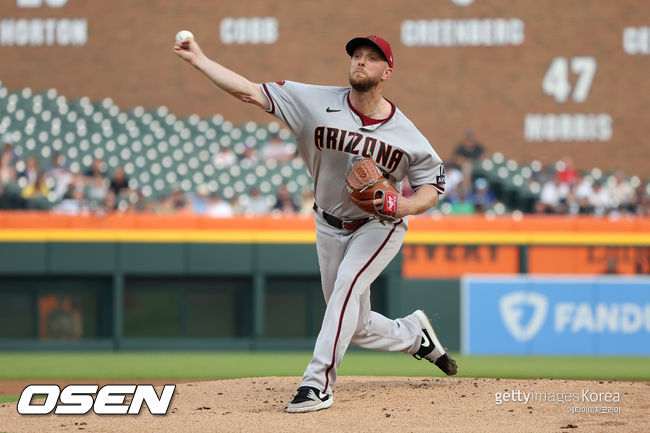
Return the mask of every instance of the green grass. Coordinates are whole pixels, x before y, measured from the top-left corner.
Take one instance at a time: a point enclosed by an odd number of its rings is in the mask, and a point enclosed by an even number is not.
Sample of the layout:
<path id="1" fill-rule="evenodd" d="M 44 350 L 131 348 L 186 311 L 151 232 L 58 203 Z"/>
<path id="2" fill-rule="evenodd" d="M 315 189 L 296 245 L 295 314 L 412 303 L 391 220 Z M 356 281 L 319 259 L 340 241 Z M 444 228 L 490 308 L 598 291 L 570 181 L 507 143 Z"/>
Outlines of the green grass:
<path id="1" fill-rule="evenodd" d="M 13 396 L 9 395 L 5 396 L 6 395 L 0 395 L 0 404 L 5 403 L 13 402 L 17 402 L 19 398 L 19 395 Z"/>
<path id="2" fill-rule="evenodd" d="M 211 379 L 268 376 L 301 376 L 311 356 L 311 352 L 144 352 L 40 353 L 0 353 L 0 380 L 109 379 Z M 567 357 L 471 357 L 453 355 L 459 364 L 459 377 L 546 378 L 628 380 L 650 380 L 650 358 Z M 339 371 L 339 375 L 424 376 L 443 376 L 436 367 L 425 361 L 417 361 L 407 355 L 396 353 L 374 353 L 362 351 L 353 351 L 346 354 Z"/>

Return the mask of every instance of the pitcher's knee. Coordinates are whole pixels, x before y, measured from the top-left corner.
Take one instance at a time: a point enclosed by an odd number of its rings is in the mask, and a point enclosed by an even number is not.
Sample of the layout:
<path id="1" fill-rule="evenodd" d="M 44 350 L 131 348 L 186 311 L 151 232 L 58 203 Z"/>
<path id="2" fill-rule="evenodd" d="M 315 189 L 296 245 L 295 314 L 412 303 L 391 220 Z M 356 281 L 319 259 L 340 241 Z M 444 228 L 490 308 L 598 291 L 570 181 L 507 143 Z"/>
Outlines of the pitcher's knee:
<path id="1" fill-rule="evenodd" d="M 356 282 L 358 280 L 357 273 L 352 272 L 345 270 L 347 271 L 339 271 L 339 275 L 338 273 L 335 284 L 335 289 L 339 288 L 343 289 L 347 292 Z"/>
<path id="2" fill-rule="evenodd" d="M 370 323 L 369 320 L 359 320 L 357 324 L 357 326 L 354 333 L 355 336 L 363 336 L 368 334 L 368 331 L 370 327 Z"/>

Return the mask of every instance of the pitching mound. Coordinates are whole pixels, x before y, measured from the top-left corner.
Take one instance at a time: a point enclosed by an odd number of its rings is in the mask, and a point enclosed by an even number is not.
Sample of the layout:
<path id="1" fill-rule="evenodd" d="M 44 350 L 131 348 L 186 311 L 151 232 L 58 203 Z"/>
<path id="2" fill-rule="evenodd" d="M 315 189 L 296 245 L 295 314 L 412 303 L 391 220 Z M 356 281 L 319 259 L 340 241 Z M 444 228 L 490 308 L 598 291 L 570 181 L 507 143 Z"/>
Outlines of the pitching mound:
<path id="1" fill-rule="evenodd" d="M 649 432 L 650 382 L 538 380 L 515 380 L 450 378 L 340 377 L 335 387 L 334 405 L 328 410 L 305 414 L 288 414 L 282 411 L 299 386 L 300 378 L 268 377 L 178 384 L 167 416 L 153 416 L 145 409 L 138 416 L 99 416 L 92 414 L 81 416 L 20 416 L 16 410 L 16 403 L 0 404 L 0 431 L 17 432 L 47 431 L 52 432 L 88 431 L 95 432 L 138 432 L 155 431 L 178 432 L 287 432 L 310 431 L 333 432 L 457 432 L 480 431 L 519 432 L 525 431 L 546 432 L 590 431 L 609 432 Z"/>

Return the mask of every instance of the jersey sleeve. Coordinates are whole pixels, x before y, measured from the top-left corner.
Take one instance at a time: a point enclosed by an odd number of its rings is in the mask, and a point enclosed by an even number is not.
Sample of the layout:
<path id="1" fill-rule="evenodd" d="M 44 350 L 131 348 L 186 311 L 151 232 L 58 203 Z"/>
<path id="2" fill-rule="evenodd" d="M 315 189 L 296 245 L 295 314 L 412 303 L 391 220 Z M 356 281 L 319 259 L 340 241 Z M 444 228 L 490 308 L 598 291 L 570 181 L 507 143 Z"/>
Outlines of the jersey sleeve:
<path id="1" fill-rule="evenodd" d="M 269 100 L 270 104 L 269 113 L 275 116 L 285 123 L 296 135 L 299 135 L 304 125 L 304 118 L 307 107 L 306 101 L 310 92 L 309 85 L 290 81 L 281 81 L 277 82 L 270 82 L 261 84 L 264 93 Z"/>
<path id="2" fill-rule="evenodd" d="M 420 151 L 415 153 L 410 164 L 408 172 L 408 178 L 412 188 L 415 190 L 424 185 L 431 185 L 442 195 L 445 191 L 445 174 L 444 165 L 441 159 L 425 138 Z"/>

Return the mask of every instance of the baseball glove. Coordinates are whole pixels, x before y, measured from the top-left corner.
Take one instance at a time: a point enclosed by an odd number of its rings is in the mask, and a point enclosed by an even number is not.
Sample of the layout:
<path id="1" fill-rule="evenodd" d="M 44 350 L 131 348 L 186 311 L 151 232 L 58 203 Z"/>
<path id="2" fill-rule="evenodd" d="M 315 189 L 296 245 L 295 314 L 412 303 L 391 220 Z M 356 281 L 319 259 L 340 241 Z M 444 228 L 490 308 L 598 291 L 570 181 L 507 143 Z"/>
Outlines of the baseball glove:
<path id="1" fill-rule="evenodd" d="M 395 187 L 385 178 L 382 172 L 373 160 L 369 158 L 364 158 L 355 163 L 351 169 L 347 177 L 346 186 L 350 199 L 356 206 L 369 213 L 376 215 L 382 220 L 396 220 L 398 204 L 399 193 Z M 377 199 L 383 200 L 379 205 L 373 202 Z"/>

